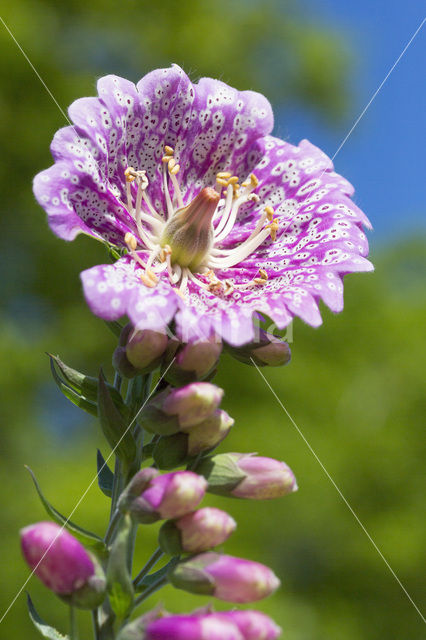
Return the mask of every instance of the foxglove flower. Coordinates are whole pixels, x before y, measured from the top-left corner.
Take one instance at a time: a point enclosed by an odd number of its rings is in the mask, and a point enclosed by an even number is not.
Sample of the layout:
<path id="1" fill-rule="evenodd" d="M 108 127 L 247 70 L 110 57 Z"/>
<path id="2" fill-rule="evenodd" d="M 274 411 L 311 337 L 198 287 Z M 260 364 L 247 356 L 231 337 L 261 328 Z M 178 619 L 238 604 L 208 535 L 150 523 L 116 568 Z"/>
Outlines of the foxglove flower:
<path id="1" fill-rule="evenodd" d="M 235 610 L 212 615 L 219 615 L 224 620 L 230 621 L 236 625 L 243 636 L 244 640 L 275 640 L 281 635 L 281 629 L 276 625 L 274 621 L 266 615 L 258 611 L 252 610 Z"/>
<path id="2" fill-rule="evenodd" d="M 194 593 L 212 595 L 221 600 L 234 603 L 247 603 L 256 601 L 268 596 L 279 587 L 280 581 L 271 569 L 260 563 L 244 559 L 212 552 L 207 552 L 181 562 L 170 570 L 169 579 L 173 586 Z"/>
<path id="3" fill-rule="evenodd" d="M 297 491 L 298 487 L 293 471 L 284 462 L 274 459 L 251 454 L 233 453 L 217 454 L 202 461 L 197 467 L 197 472 L 204 476 L 208 482 L 208 491 L 214 493 L 231 497 L 263 500 L 281 497 Z"/>
<path id="4" fill-rule="evenodd" d="M 172 615 L 159 618 L 149 623 L 144 630 L 144 640 L 245 640 L 237 625 L 232 621 L 218 615 L 211 614 L 209 615 L 193 616 L 189 615 Z"/>
<path id="5" fill-rule="evenodd" d="M 105 596 L 106 582 L 104 574 L 99 562 L 93 555 L 89 554 L 80 542 L 60 525 L 50 522 L 40 522 L 21 529 L 21 547 L 24 558 L 31 569 L 46 586 L 68 603 L 78 607 L 90 609 L 95 608 L 103 602 Z"/>
<path id="6" fill-rule="evenodd" d="M 154 468 L 145 468 L 138 472 L 133 478 L 122 494 L 119 501 L 119 509 L 124 513 L 129 511 L 133 518 L 137 522 L 145 524 L 154 522 L 160 519 L 176 518 L 192 511 L 197 507 L 204 497 L 207 483 L 203 477 L 190 471 L 179 471 L 161 475 Z"/>
<path id="7" fill-rule="evenodd" d="M 85 295 L 92 312 L 109 321 L 127 314 L 136 328 L 160 330 L 174 319 L 177 337 L 184 342 L 217 335 L 236 347 L 254 339 L 253 318 L 258 312 L 272 318 L 280 330 L 288 325 L 295 314 L 314 327 L 322 323 L 317 303 L 322 299 L 335 313 L 343 309 L 343 276 L 350 272 L 371 270 L 363 226 L 370 227 L 368 219 L 352 201 L 353 187 L 333 170 L 332 160 L 305 139 L 297 147 L 270 135 L 273 127 L 272 107 L 262 95 L 251 91 L 240 92 L 217 80 L 202 78 L 196 85 L 175 65 L 148 73 L 136 86 L 120 77 L 107 76 L 98 80 L 98 98 L 82 98 L 73 103 L 68 112 L 74 125 L 58 131 L 50 147 L 56 164 L 36 176 L 33 188 L 38 202 L 47 210 L 50 227 L 59 236 L 70 241 L 81 232 L 115 245 L 123 255 L 115 264 L 95 266 L 81 273 Z"/>
<path id="8" fill-rule="evenodd" d="M 236 528 L 236 522 L 230 515 L 219 509 L 212 507 L 205 507 L 174 520 L 167 521 L 160 529 L 159 538 L 160 545 L 163 550 L 171 555 L 179 555 L 184 552 L 191 553 L 198 553 L 209 550 L 225 542 Z"/>

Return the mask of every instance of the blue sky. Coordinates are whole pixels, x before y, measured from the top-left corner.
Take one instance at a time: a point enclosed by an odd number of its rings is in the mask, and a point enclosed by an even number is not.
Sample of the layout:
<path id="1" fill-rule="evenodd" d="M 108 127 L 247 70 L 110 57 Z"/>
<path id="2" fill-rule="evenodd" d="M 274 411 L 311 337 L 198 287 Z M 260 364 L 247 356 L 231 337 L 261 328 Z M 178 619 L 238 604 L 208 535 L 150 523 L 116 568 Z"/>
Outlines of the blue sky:
<path id="1" fill-rule="evenodd" d="M 355 199 L 370 218 L 374 227 L 374 235 L 371 239 L 375 244 L 411 235 L 420 229 L 426 232 L 426 208 L 425 204 L 426 176 L 425 150 L 426 146 L 426 22 L 423 27 L 335 159 L 336 169 L 351 181 L 356 189 Z M 358 0 L 306 0 L 305 7 L 311 19 L 332 27 L 343 33 L 354 55 L 355 63 L 350 83 L 354 100 L 343 123 L 333 130 L 313 113 L 300 109 L 279 113 L 277 120 L 277 132 L 294 143 L 303 138 L 308 138 L 332 156 L 426 15 L 421 1 Z"/>

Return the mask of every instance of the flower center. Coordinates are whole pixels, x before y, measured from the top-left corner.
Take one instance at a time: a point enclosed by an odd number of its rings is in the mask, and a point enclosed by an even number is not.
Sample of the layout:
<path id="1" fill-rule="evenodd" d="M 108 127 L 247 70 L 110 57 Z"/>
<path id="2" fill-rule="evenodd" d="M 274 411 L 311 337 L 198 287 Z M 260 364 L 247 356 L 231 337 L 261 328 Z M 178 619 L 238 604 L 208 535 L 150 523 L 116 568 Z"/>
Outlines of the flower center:
<path id="1" fill-rule="evenodd" d="M 222 248 L 224 242 L 233 229 L 241 206 L 259 202 L 259 196 L 254 192 L 259 182 L 254 174 L 239 185 L 239 178 L 226 171 L 217 172 L 215 187 L 204 187 L 189 204 L 185 205 L 177 178 L 180 168 L 174 157 L 174 150 L 166 145 L 163 159 L 163 190 L 167 209 L 160 213 L 156 211 L 147 193 L 148 181 L 145 170 L 125 169 L 127 202 L 126 209 L 136 224 L 137 234 L 127 233 L 124 238 L 129 252 L 135 261 L 142 267 L 141 280 L 146 286 L 155 287 L 158 281 L 158 274 L 166 270 L 172 285 L 179 285 L 178 293 L 184 298 L 189 281 L 217 295 L 229 295 L 236 289 L 244 289 L 263 285 L 267 282 L 268 274 L 261 264 L 257 276 L 251 279 L 242 277 L 242 282 L 236 284 L 229 279 L 221 280 L 216 276 L 216 270 L 224 271 L 237 265 L 251 254 L 270 236 L 274 242 L 278 231 L 278 223 L 270 206 L 265 207 L 256 225 L 245 241 L 229 249 Z M 146 263 L 138 252 L 139 248 L 150 254 Z M 169 180 L 173 187 L 172 196 L 169 190 Z"/>
<path id="2" fill-rule="evenodd" d="M 212 224 L 212 219 L 220 199 L 219 193 L 211 187 L 206 187 L 196 196 L 188 206 L 177 210 L 167 223 L 162 234 L 160 242 L 162 247 L 169 245 L 171 249 L 171 264 L 177 263 L 180 267 L 187 267 L 193 272 L 197 271 L 208 253 L 212 245 L 214 232 Z"/>

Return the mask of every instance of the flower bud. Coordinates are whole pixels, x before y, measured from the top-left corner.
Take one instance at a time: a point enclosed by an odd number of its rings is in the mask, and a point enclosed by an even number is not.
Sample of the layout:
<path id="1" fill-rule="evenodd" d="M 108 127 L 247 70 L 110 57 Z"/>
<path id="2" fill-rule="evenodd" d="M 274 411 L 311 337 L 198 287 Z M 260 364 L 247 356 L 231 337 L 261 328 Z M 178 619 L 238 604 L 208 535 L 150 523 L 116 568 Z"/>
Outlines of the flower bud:
<path id="1" fill-rule="evenodd" d="M 159 618 L 146 626 L 145 631 L 144 640 L 245 640 L 238 628 L 233 622 L 213 614 L 200 616 L 194 615 L 175 615 Z"/>
<path id="2" fill-rule="evenodd" d="M 223 390 L 212 384 L 204 382 L 197 382 L 178 389 L 169 388 L 153 397 L 147 404 L 140 415 L 140 422 L 145 429 L 161 435 L 171 435 L 180 431 L 185 431 L 199 424 L 214 413 L 218 407 L 223 396 Z"/>
<path id="3" fill-rule="evenodd" d="M 280 585 L 280 581 L 268 567 L 256 562 L 212 552 L 208 552 L 179 563 L 171 569 L 168 575 L 171 583 L 177 588 L 194 593 L 214 596 L 222 600 L 235 603 L 246 603 L 256 601 L 268 596 Z"/>
<path id="4" fill-rule="evenodd" d="M 252 610 L 234 610 L 212 615 L 218 616 L 222 619 L 232 622 L 239 630 L 244 640 L 275 640 L 281 635 L 281 628 L 268 616 L 258 611 Z"/>
<path id="5" fill-rule="evenodd" d="M 227 345 L 228 352 L 239 361 L 251 365 L 255 364 L 258 366 L 281 366 L 287 364 L 291 358 L 291 351 L 289 345 L 279 337 L 269 333 L 259 328 L 259 334 L 256 340 L 240 347 L 234 347 L 231 345 Z"/>
<path id="6" fill-rule="evenodd" d="M 164 366 L 164 375 L 166 380 L 175 386 L 178 386 L 192 382 L 203 380 L 212 374 L 217 365 L 222 349 L 222 343 L 213 339 L 209 340 L 198 340 L 183 344 L 173 341 L 169 342 L 168 356 L 171 361 L 169 366 Z"/>
<path id="7" fill-rule="evenodd" d="M 95 558 L 87 552 L 81 543 L 62 527 L 52 522 L 41 522 L 21 529 L 21 546 L 24 557 L 31 569 L 47 587 L 71 604 L 83 608 L 95 608 L 104 601 L 106 582 L 101 567 Z"/>
<path id="8" fill-rule="evenodd" d="M 224 411 L 218 409 L 208 418 L 198 425 L 188 430 L 188 433 L 181 432 L 170 436 L 163 436 L 157 443 L 153 451 L 153 457 L 157 465 L 161 469 L 171 469 L 179 466 L 183 464 L 189 459 L 205 451 L 211 450 L 220 444 L 230 430 L 235 421 Z"/>
<path id="9" fill-rule="evenodd" d="M 213 493 L 240 498 L 261 499 L 270 499 L 280 497 L 296 491 L 298 487 L 292 470 L 283 462 L 270 458 L 258 456 L 251 454 L 230 453 L 221 454 L 202 460 L 196 470 L 208 480 L 208 491 Z"/>
<path id="10" fill-rule="evenodd" d="M 149 468 L 138 472 L 123 493 L 119 500 L 118 507 L 122 512 L 129 512 L 136 522 L 147 524 L 162 519 L 176 518 L 194 510 L 204 497 L 207 483 L 203 477 L 191 471 L 180 471 L 159 475 L 155 469 Z"/>
<path id="11" fill-rule="evenodd" d="M 164 331 L 156 331 L 149 329 L 137 330 L 130 323 L 123 328 L 120 336 L 119 345 L 115 351 L 113 357 L 113 365 L 121 374 L 129 378 L 133 377 L 141 373 L 147 373 L 157 368 L 160 364 L 167 347 L 168 339 Z"/>
<path id="12" fill-rule="evenodd" d="M 208 550 L 225 542 L 236 528 L 236 522 L 232 517 L 222 510 L 211 507 L 206 507 L 174 520 L 165 522 L 160 529 L 159 538 L 160 547 L 167 553 L 171 555 L 179 555 L 184 552 L 191 553 L 199 553 Z"/>

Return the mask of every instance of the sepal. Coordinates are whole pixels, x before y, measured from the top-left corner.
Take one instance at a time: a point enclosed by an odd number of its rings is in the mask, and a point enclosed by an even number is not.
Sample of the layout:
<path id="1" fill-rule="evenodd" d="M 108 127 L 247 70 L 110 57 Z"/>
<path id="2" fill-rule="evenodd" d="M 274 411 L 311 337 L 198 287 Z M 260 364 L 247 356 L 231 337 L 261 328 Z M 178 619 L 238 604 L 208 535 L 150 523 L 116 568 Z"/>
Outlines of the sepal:
<path id="1" fill-rule="evenodd" d="M 98 448 L 97 453 L 97 475 L 98 483 L 99 487 L 104 494 L 108 497 L 112 496 L 113 483 L 114 479 L 114 474 L 109 467 L 104 459 L 102 453 Z"/>
<path id="2" fill-rule="evenodd" d="M 230 491 L 236 487 L 239 483 L 247 477 L 245 473 L 237 466 L 237 459 L 234 454 L 226 454 L 219 454 L 212 457 L 204 458 L 197 466 L 195 471 L 205 477 L 208 483 L 208 487 L 207 491 L 216 494 L 228 496 Z"/>
<path id="3" fill-rule="evenodd" d="M 53 627 L 45 623 L 39 615 L 35 608 L 33 603 L 29 594 L 27 592 L 27 604 L 29 616 L 33 624 L 41 636 L 50 640 L 69 640 L 69 635 L 64 635 L 59 632 Z"/>

